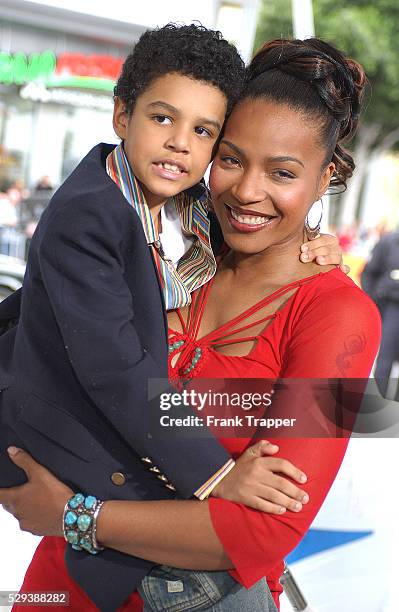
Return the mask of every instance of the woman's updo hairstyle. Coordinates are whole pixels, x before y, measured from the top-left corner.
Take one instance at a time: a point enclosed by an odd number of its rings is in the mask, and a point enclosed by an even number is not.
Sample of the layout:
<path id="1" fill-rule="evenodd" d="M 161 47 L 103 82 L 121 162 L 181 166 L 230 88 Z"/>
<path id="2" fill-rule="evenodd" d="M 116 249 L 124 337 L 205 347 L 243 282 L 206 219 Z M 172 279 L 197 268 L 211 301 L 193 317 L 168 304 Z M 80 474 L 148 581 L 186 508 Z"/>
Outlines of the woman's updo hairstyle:
<path id="1" fill-rule="evenodd" d="M 254 57 L 247 69 L 246 85 L 241 100 L 263 98 L 285 104 L 291 108 L 302 112 L 320 123 L 321 142 L 326 148 L 325 166 L 331 161 L 335 164 L 335 170 L 330 183 L 332 187 L 346 189 L 346 180 L 352 176 L 355 166 L 353 158 L 341 146 L 342 141 L 347 141 L 355 134 L 360 114 L 362 97 L 366 82 L 366 78 L 363 68 L 354 60 L 347 58 L 333 46 L 317 38 L 311 38 L 303 40 L 276 39 L 266 43 Z"/>

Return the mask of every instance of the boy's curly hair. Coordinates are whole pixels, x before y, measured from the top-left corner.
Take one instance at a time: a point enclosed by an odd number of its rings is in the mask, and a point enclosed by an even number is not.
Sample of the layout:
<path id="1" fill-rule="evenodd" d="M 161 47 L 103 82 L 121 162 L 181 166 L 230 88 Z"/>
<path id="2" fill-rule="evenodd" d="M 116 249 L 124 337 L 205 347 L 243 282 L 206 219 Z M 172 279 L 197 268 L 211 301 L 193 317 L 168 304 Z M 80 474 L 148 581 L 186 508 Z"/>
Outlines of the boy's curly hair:
<path id="1" fill-rule="evenodd" d="M 208 29 L 201 25 L 193 24 L 182 26 L 170 23 L 163 27 L 143 33 L 124 63 L 121 74 L 114 89 L 114 94 L 124 102 L 128 114 L 132 113 L 137 98 L 155 79 L 169 73 L 178 73 L 215 86 L 227 97 L 227 115 L 231 112 L 233 106 L 239 97 L 243 84 L 245 73 L 244 63 L 235 47 L 223 38 L 221 32 Z"/>

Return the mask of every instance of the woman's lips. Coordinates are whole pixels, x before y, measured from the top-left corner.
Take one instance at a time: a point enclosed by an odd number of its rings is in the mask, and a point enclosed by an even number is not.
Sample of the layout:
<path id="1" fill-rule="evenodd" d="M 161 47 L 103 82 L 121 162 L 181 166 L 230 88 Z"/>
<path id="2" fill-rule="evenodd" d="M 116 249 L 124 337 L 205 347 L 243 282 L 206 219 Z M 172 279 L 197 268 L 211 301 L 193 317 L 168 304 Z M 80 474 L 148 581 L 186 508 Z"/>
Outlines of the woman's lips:
<path id="1" fill-rule="evenodd" d="M 227 205 L 225 205 L 228 220 L 232 227 L 236 230 L 243 233 L 250 233 L 262 230 L 267 227 L 271 227 L 277 221 L 278 217 L 266 216 L 258 216 L 250 214 L 242 215 Z"/>

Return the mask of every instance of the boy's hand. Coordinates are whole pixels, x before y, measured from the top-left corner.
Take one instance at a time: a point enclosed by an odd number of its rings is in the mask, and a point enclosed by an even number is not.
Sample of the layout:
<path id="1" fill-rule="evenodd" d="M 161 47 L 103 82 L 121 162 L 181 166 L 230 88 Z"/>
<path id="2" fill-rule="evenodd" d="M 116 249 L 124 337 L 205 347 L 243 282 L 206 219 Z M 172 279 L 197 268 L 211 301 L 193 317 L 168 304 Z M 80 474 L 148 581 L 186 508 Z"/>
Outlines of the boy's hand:
<path id="1" fill-rule="evenodd" d="M 283 514 L 287 509 L 298 513 L 302 508 L 302 504 L 306 504 L 309 500 L 309 496 L 290 481 L 288 478 L 301 483 L 306 482 L 306 475 L 285 459 L 263 456 L 274 454 L 279 450 L 277 446 L 263 440 L 247 449 L 237 461 L 235 466 L 212 492 L 212 496 L 236 502 L 267 513 L 276 514 Z"/>
<path id="2" fill-rule="evenodd" d="M 304 263 L 308 263 L 314 261 L 320 265 L 339 265 L 341 270 L 346 274 L 348 274 L 350 270 L 349 266 L 343 264 L 342 251 L 339 245 L 338 239 L 336 236 L 327 234 L 321 234 L 320 236 L 302 244 L 301 249 L 300 260 Z"/>
<path id="3" fill-rule="evenodd" d="M 35 535 L 62 536 L 62 520 L 64 507 L 68 499 L 73 495 L 73 491 L 56 478 L 51 472 L 37 462 L 25 451 L 11 446 L 8 450 L 11 459 L 15 464 L 24 470 L 28 478 L 28 482 L 20 486 L 0 489 L 0 504 L 17 519 L 21 530 L 30 532 Z"/>

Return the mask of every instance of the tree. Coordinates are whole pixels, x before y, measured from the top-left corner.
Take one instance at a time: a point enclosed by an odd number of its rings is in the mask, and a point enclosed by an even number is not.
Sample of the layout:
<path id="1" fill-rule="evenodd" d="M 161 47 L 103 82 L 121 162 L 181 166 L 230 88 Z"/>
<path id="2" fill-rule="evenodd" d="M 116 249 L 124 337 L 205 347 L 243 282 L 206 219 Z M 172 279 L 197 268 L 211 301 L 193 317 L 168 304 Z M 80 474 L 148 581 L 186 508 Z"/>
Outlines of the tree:
<path id="1" fill-rule="evenodd" d="M 367 94 L 367 104 L 356 139 L 352 144 L 358 168 L 346 192 L 342 198 L 341 209 L 347 223 L 353 220 L 359 207 L 362 189 L 370 162 L 385 151 L 398 147 L 399 137 L 399 119 L 397 109 L 399 105 L 399 40 L 397 33 L 399 29 L 399 4 L 397 0 L 376 0 L 373 4 L 366 0 L 313 0 L 316 35 L 335 44 L 347 54 L 358 60 L 365 68 L 370 85 Z M 278 37 L 292 37 L 291 0 L 263 0 L 255 42 L 255 51 L 260 47 L 263 41 Z"/>

